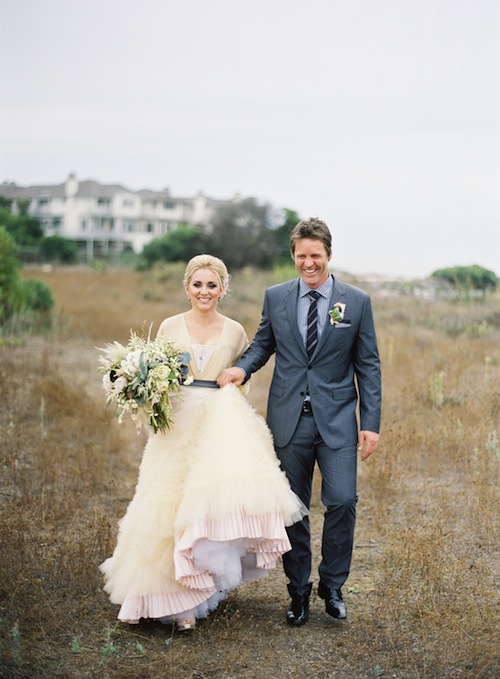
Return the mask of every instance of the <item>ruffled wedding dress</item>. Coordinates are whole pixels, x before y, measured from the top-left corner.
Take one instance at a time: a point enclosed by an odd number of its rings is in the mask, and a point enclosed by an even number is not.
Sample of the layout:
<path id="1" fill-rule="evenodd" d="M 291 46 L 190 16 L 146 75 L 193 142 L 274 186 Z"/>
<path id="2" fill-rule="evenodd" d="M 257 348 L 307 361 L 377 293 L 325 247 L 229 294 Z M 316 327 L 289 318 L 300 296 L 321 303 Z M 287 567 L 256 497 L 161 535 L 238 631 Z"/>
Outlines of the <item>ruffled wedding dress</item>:
<path id="1" fill-rule="evenodd" d="M 215 608 L 228 591 L 246 580 L 260 578 L 280 563 L 282 554 L 291 549 L 285 527 L 303 518 L 307 510 L 292 491 L 275 455 L 271 435 L 264 421 L 248 403 L 240 388 L 230 385 L 222 389 L 194 386 L 182 387 L 182 397 L 175 402 L 174 425 L 167 432 L 151 435 L 146 445 L 134 496 L 120 524 L 115 553 L 99 567 L 105 576 L 105 588 L 112 602 L 120 605 L 119 620 L 136 624 L 141 617 L 171 622 L 189 617 L 203 618 Z M 158 332 L 175 340 L 180 348 L 191 354 L 190 371 L 196 380 L 215 380 L 224 368 L 233 364 L 247 346 L 247 338 L 241 325 L 227 318 L 216 346 L 211 348 L 193 346 L 181 313 L 163 322 Z M 203 352 L 204 365 L 196 362 L 195 350 Z"/>

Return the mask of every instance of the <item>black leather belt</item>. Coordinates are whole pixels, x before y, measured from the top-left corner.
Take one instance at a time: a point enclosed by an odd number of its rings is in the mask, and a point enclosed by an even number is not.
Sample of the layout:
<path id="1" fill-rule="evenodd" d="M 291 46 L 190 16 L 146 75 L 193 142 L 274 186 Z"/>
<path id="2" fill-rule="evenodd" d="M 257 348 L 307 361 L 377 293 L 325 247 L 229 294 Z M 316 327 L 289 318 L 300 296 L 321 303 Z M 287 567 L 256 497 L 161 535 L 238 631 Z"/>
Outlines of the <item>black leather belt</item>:
<path id="1" fill-rule="evenodd" d="M 307 400 L 303 402 L 302 407 L 302 413 L 305 414 L 312 414 L 312 408 L 311 401 L 309 400 Z"/>
<path id="2" fill-rule="evenodd" d="M 192 381 L 187 385 L 186 385 L 182 382 L 180 383 L 185 386 L 204 387 L 215 388 L 219 388 L 217 383 L 216 381 L 206 380 L 198 380 L 196 379 Z"/>

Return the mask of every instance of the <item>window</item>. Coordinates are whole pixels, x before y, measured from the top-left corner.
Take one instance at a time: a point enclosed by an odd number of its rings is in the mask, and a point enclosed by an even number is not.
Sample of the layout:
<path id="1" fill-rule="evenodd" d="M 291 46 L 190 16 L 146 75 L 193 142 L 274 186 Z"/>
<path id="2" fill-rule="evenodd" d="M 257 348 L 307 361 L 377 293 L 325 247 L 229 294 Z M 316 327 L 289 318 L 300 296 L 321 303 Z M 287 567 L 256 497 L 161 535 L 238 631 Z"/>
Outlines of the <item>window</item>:
<path id="1" fill-rule="evenodd" d="M 163 205 L 164 209 L 171 210 L 175 209 L 176 206 L 175 202 L 171 201 L 164 201 Z"/>

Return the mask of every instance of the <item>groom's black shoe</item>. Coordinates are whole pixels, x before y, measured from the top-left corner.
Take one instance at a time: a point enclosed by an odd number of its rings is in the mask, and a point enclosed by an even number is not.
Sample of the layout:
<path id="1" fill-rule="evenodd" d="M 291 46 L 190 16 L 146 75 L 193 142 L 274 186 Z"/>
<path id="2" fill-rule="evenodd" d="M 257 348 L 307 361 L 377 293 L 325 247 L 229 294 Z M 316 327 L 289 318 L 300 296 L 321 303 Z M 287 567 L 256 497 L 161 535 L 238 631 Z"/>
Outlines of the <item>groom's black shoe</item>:
<path id="1" fill-rule="evenodd" d="M 307 622 L 309 615 L 309 595 L 297 595 L 292 597 L 291 603 L 286 615 L 287 624 L 294 626 L 299 626 L 303 625 Z"/>
<path id="2" fill-rule="evenodd" d="M 342 597 L 341 589 L 330 589 L 326 587 L 320 582 L 318 589 L 318 593 L 319 597 L 325 600 L 325 611 L 331 616 L 337 619 L 345 619 L 347 616 L 346 606 Z"/>

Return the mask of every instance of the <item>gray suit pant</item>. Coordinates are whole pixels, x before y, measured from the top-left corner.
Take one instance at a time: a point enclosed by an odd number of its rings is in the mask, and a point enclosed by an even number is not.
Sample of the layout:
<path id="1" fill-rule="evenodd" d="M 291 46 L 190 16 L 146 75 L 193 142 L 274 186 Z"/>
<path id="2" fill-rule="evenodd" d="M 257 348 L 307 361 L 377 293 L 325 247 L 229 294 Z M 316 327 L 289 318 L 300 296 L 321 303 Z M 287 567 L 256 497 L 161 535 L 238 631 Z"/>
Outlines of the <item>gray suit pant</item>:
<path id="1" fill-rule="evenodd" d="M 294 491 L 309 509 L 310 504 L 314 466 L 317 461 L 322 476 L 321 499 L 325 507 L 322 541 L 322 557 L 319 567 L 320 582 L 329 589 L 338 589 L 343 585 L 349 574 L 352 555 L 356 509 L 357 448 L 356 444 L 347 448 L 333 449 L 326 445 L 319 433 L 312 414 L 302 414 L 290 444 L 282 448 L 276 448 L 276 453 Z M 312 560 L 309 516 L 287 529 L 293 550 L 283 555 L 284 570 L 289 580 L 288 589 L 291 596 L 309 594 L 312 586 L 310 580 Z"/>

